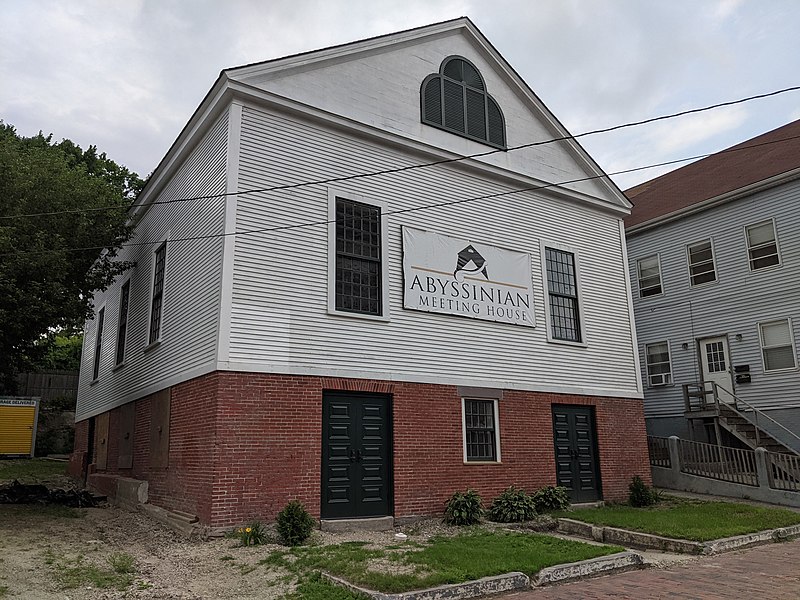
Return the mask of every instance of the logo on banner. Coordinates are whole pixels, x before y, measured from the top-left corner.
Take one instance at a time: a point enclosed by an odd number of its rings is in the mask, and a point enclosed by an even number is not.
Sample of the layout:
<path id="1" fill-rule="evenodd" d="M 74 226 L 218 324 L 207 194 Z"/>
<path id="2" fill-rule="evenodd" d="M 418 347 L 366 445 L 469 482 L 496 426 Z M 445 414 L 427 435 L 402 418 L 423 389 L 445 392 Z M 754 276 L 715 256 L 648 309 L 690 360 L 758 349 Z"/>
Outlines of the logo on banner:
<path id="1" fill-rule="evenodd" d="M 458 253 L 458 259 L 456 268 L 453 275 L 460 282 L 464 280 L 465 273 L 481 273 L 487 280 L 489 279 L 485 265 L 486 261 L 476 249 L 471 245 L 469 245 Z"/>

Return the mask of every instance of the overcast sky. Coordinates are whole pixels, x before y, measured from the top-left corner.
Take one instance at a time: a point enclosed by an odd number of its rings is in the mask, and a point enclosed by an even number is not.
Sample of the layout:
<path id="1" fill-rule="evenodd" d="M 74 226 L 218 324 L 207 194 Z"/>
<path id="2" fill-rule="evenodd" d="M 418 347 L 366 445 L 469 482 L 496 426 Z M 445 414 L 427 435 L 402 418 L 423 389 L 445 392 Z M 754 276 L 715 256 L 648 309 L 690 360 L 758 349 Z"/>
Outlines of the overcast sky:
<path id="1" fill-rule="evenodd" d="M 800 0 L 113 0 L 1 0 L 3 23 L 0 39 L 0 119 L 15 126 L 20 134 L 52 133 L 55 139 L 69 138 L 84 147 L 94 143 L 116 161 L 145 176 L 154 169 L 223 68 L 260 61 L 468 15 L 573 135 L 590 130 L 800 85 Z M 581 139 L 584 145 L 607 173 L 715 151 L 800 118 L 800 92 L 789 93 L 698 115 Z M 660 169 L 613 177 L 623 189 L 666 171 Z"/>

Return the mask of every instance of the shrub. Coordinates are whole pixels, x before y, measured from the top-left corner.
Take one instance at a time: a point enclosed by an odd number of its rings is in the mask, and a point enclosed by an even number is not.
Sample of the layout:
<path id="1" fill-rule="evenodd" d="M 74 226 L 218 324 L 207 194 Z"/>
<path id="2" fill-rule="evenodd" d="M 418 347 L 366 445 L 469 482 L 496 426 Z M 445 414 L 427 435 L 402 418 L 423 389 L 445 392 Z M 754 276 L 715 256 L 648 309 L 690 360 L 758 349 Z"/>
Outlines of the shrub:
<path id="1" fill-rule="evenodd" d="M 532 497 L 525 493 L 523 490 L 516 488 L 512 485 L 500 494 L 493 502 L 489 510 L 489 518 L 494 521 L 507 523 L 512 522 L 519 522 L 533 519 L 536 515 L 535 505 Z"/>
<path id="2" fill-rule="evenodd" d="M 644 483 L 639 475 L 633 477 L 629 486 L 629 494 L 628 503 L 634 507 L 642 507 L 651 506 L 660 500 L 660 494 Z"/>
<path id="3" fill-rule="evenodd" d="M 258 545 L 265 544 L 267 541 L 267 537 L 265 529 L 261 522 L 255 521 L 244 527 L 240 528 L 235 531 L 234 537 L 238 538 L 243 546 Z"/>
<path id="4" fill-rule="evenodd" d="M 302 544 L 309 538 L 316 523 L 315 519 L 310 515 L 302 503 L 297 500 L 291 500 L 277 516 L 277 531 L 283 543 L 288 546 L 297 546 Z"/>
<path id="5" fill-rule="evenodd" d="M 472 525 L 478 523 L 482 518 L 484 511 L 482 504 L 482 497 L 475 491 L 470 489 L 465 492 L 457 492 L 453 494 L 446 504 L 444 518 L 444 522 L 451 525 Z"/>
<path id="6" fill-rule="evenodd" d="M 560 486 L 544 486 L 532 494 L 535 511 L 540 514 L 542 513 L 568 509 L 570 505 L 570 500 L 567 488 Z"/>

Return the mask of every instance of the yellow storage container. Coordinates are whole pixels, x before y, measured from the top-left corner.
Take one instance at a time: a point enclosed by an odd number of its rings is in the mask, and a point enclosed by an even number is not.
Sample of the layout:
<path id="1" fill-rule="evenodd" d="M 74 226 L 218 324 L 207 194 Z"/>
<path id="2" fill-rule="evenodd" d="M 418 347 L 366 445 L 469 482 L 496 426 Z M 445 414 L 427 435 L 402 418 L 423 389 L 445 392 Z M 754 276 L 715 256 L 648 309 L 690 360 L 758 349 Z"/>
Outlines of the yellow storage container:
<path id="1" fill-rule="evenodd" d="M 39 398 L 11 397 L 0 397 L 0 456 L 28 456 L 33 457 L 35 448 L 36 430 L 38 418 Z"/>

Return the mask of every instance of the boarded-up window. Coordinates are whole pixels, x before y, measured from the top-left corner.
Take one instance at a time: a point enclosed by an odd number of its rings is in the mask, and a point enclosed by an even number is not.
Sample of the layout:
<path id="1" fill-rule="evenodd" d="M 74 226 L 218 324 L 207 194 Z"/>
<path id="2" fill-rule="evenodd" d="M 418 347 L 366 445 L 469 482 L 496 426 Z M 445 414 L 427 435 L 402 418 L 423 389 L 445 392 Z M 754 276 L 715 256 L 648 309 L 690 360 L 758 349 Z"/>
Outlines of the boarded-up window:
<path id="1" fill-rule="evenodd" d="M 166 389 L 153 395 L 151 402 L 150 454 L 150 465 L 154 468 L 164 468 L 168 466 L 169 462 L 170 403 L 170 390 Z"/>
<path id="2" fill-rule="evenodd" d="M 106 412 L 96 417 L 95 442 L 96 440 L 96 458 L 95 463 L 98 471 L 103 471 L 107 469 L 108 445 L 109 419 L 110 412 Z"/>
<path id="3" fill-rule="evenodd" d="M 133 450 L 135 419 L 135 402 L 129 402 L 118 409 L 119 426 L 118 455 L 118 467 L 122 469 L 130 469 L 133 465 Z"/>

